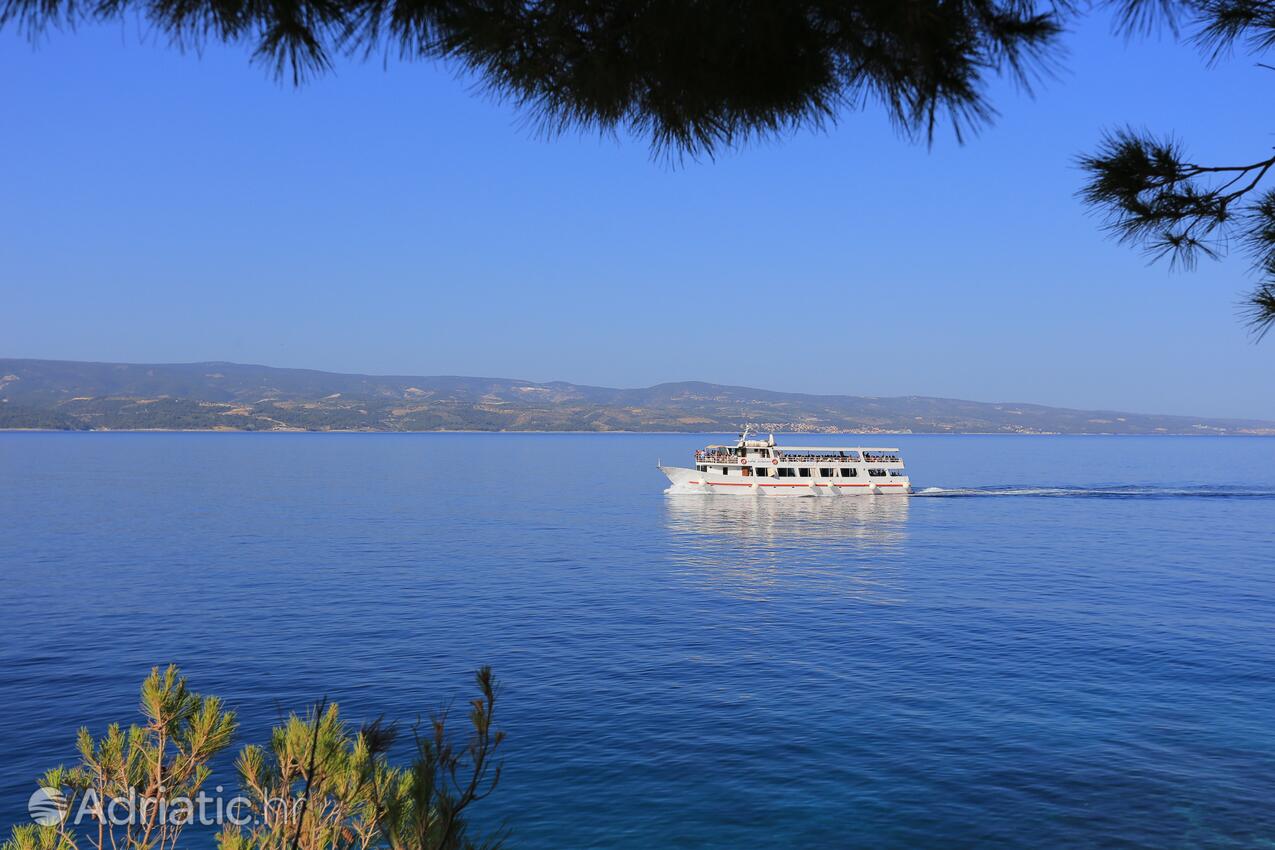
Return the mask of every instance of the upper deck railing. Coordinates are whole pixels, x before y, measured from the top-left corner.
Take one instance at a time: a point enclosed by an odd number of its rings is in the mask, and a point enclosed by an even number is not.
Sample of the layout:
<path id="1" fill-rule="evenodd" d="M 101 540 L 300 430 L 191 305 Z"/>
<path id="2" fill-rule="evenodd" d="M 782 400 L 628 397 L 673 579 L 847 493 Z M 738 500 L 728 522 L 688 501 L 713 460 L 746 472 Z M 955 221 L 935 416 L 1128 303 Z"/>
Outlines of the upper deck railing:
<path id="1" fill-rule="evenodd" d="M 743 462 L 748 459 L 757 460 L 775 460 L 792 463 L 902 463 L 900 455 L 889 450 L 846 450 L 837 454 L 813 453 L 806 450 L 785 450 L 777 449 L 763 450 L 766 454 L 759 454 L 755 451 L 748 457 L 736 451 L 697 450 L 694 457 L 698 462 L 731 464 Z"/>
<path id="2" fill-rule="evenodd" d="M 863 454 L 865 462 L 874 463 L 897 463 L 902 462 L 900 455 L 896 452 L 884 451 L 865 451 Z"/>

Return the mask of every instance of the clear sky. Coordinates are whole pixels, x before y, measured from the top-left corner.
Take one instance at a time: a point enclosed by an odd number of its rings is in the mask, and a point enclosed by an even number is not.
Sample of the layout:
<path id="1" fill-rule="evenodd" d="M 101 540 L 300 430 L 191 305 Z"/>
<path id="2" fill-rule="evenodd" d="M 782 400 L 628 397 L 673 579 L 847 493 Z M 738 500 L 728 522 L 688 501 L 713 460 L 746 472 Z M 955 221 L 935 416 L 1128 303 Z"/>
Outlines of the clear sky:
<path id="1" fill-rule="evenodd" d="M 0 32 L 0 356 L 143 362 L 221 360 L 381 374 L 466 374 L 624 386 L 693 379 L 808 392 L 937 396 L 1200 415 L 1275 417 L 1275 335 L 1255 346 L 1236 317 L 1237 303 L 1252 284 L 1243 257 L 1178 274 L 1106 239 L 1073 195 L 1082 181 L 1073 157 L 1092 148 L 1104 127 L 1125 123 L 1180 134 L 1198 159 L 1252 161 L 1271 145 L 1269 72 L 1243 56 L 1210 71 L 1195 50 L 1164 38 L 1125 42 L 1098 16 L 1069 35 L 1066 71 L 1031 98 L 1004 83 L 994 90 L 1001 119 L 963 147 L 943 135 L 931 151 L 900 139 L 877 111 L 847 115 L 831 133 L 808 133 L 675 168 L 654 160 L 640 139 L 540 138 L 513 109 L 482 96 L 440 65 L 342 61 L 335 73 L 297 90 L 275 82 L 234 47 L 184 55 L 119 24 L 51 35 L 34 48 L 13 31 Z"/>

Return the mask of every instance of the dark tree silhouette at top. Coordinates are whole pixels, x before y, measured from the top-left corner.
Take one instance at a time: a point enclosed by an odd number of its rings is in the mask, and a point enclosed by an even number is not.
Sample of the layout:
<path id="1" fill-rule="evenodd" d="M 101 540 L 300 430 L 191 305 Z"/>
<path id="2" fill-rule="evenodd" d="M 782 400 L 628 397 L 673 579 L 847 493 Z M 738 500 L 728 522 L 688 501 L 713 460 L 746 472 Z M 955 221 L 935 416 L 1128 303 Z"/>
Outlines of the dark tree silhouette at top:
<path id="1" fill-rule="evenodd" d="M 0 0 L 0 25 L 16 26 L 34 35 L 51 25 L 139 17 L 184 48 L 212 39 L 249 46 L 258 60 L 297 83 L 332 66 L 335 57 L 387 55 L 448 60 L 475 75 L 489 90 L 520 105 L 549 132 L 577 128 L 627 132 L 648 139 L 658 154 L 698 156 L 798 128 L 819 128 L 869 104 L 880 104 L 906 135 L 931 141 L 939 125 L 948 125 L 960 140 L 996 115 L 984 92 L 990 77 L 1006 73 L 1026 86 L 1049 69 L 1062 27 L 1081 4 L 1069 0 L 532 0 Z M 1275 157 L 1231 166 L 1202 165 L 1187 159 L 1180 144 L 1140 131 L 1118 130 L 1080 162 L 1090 179 L 1081 196 L 1107 215 L 1118 237 L 1190 266 L 1199 255 L 1218 256 L 1236 239 L 1250 251 L 1262 281 L 1245 308 L 1259 337 L 1275 323 L 1275 192 L 1263 188 Z M 1162 22 L 1205 47 L 1215 60 L 1238 46 L 1259 53 L 1275 45 L 1275 0 L 1106 0 L 1130 33 Z"/>
<path id="2" fill-rule="evenodd" d="M 802 126 L 816 126 L 873 101 L 883 103 L 896 123 L 909 133 L 930 136 L 939 121 L 949 121 L 959 135 L 994 114 L 981 91 L 988 76 L 1005 70 L 1025 81 L 1041 67 L 1045 48 L 1060 31 L 1059 11 L 1024 0 L 609 0 L 0 0 L 0 23 L 13 23 L 34 34 L 51 24 L 137 15 L 182 47 L 211 39 L 249 45 L 258 60 L 296 82 L 330 67 L 335 56 L 391 54 L 449 60 L 475 74 L 491 90 L 531 110 L 547 130 L 577 127 L 627 131 L 648 138 L 660 152 L 704 154 L 759 136 Z"/>

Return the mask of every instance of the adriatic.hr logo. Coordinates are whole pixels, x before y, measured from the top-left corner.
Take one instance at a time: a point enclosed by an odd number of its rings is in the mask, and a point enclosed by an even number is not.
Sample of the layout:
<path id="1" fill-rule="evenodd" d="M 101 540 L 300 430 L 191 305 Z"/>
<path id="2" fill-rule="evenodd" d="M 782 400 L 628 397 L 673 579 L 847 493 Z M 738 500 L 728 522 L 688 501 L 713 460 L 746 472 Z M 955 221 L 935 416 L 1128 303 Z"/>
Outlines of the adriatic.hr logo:
<path id="1" fill-rule="evenodd" d="M 67 796 L 59 789 L 42 787 L 32 793 L 28 801 L 28 811 L 31 818 L 35 823 L 44 826 L 49 826 L 58 824 L 65 818 L 68 806 Z"/>
<path id="2" fill-rule="evenodd" d="M 71 826 L 87 822 L 119 826 L 141 823 L 219 825 L 227 824 L 242 826 L 258 823 L 288 824 L 296 822 L 304 811 L 304 795 L 266 798 L 261 806 L 254 807 L 252 800 L 242 795 L 222 798 L 223 786 L 217 785 L 213 796 L 201 789 L 194 796 L 152 797 L 139 795 L 134 787 L 124 796 L 102 798 L 94 787 L 75 795 L 55 787 L 39 787 L 28 799 L 28 812 L 33 822 L 42 826 Z"/>

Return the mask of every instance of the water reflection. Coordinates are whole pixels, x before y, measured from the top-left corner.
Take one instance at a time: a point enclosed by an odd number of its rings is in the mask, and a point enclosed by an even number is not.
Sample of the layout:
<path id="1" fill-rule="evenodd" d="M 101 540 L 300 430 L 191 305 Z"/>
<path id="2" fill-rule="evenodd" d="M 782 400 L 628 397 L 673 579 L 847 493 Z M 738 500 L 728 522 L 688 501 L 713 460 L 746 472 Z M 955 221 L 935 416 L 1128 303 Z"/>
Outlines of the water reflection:
<path id="1" fill-rule="evenodd" d="M 750 596 L 765 595 L 781 589 L 830 591 L 875 602 L 899 601 L 899 576 L 907 534 L 909 498 L 861 496 L 839 498 L 793 499 L 672 495 L 665 497 L 665 517 L 671 543 L 687 577 L 721 591 Z"/>

